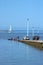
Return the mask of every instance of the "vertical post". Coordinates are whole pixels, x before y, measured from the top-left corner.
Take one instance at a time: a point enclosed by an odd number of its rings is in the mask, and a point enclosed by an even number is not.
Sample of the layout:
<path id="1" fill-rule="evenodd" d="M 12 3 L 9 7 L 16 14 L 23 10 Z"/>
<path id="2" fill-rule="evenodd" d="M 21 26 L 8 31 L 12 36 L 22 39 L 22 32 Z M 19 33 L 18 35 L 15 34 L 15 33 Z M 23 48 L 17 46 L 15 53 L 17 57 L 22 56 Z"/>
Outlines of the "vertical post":
<path id="1" fill-rule="evenodd" d="M 33 28 L 33 32 L 32 33 L 34 37 L 34 27 L 31 28 Z"/>
<path id="2" fill-rule="evenodd" d="M 39 36 L 39 26 L 37 32 L 38 34 Z"/>
<path id="3" fill-rule="evenodd" d="M 27 18 L 27 37 L 28 35 L 28 24 L 29 18 Z"/>

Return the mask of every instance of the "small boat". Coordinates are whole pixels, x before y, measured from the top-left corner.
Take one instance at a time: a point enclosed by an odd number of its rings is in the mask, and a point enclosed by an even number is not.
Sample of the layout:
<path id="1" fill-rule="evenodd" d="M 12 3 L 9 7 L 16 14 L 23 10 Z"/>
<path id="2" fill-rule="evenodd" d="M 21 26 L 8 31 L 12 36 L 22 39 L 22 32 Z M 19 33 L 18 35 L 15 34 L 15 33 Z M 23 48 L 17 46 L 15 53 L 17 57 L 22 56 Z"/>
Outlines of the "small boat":
<path id="1" fill-rule="evenodd" d="M 22 39 L 25 40 L 30 40 L 29 36 L 26 36 Z"/>
<path id="2" fill-rule="evenodd" d="M 13 40 L 12 36 L 11 38 L 8 38 L 8 40 Z"/>
<path id="3" fill-rule="evenodd" d="M 33 36 L 33 40 L 39 40 L 40 37 L 38 36 Z"/>

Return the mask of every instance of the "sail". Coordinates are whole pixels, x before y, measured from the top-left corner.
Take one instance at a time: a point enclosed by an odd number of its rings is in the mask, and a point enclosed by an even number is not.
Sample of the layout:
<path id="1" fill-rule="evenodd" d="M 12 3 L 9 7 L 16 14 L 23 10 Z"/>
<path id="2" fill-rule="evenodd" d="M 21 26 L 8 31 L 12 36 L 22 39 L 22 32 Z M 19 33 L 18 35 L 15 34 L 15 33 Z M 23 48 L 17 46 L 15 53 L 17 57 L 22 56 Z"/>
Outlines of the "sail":
<path id="1" fill-rule="evenodd" d="M 11 33 L 12 29 L 11 24 L 8 32 L 9 33 Z"/>

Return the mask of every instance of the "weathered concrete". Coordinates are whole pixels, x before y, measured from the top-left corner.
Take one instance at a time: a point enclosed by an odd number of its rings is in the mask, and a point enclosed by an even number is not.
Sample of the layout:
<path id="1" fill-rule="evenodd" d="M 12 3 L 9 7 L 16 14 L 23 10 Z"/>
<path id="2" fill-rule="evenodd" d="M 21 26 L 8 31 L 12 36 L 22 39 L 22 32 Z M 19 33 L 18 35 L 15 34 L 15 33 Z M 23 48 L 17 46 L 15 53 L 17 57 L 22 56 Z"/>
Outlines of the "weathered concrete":
<path id="1" fill-rule="evenodd" d="M 14 40 L 16 41 L 24 43 L 32 46 L 40 49 L 43 49 L 43 40 Z"/>

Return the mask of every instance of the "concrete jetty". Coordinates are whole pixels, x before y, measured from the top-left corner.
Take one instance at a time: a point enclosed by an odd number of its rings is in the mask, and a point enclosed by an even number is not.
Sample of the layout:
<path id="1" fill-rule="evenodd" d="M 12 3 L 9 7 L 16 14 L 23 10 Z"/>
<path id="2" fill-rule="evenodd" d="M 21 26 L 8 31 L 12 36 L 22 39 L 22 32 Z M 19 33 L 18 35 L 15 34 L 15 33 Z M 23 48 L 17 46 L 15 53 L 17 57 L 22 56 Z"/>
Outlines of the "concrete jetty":
<path id="1" fill-rule="evenodd" d="M 23 40 L 17 39 L 9 38 L 11 39 L 7 39 L 10 40 L 20 42 L 27 44 L 36 48 L 42 49 L 43 51 L 43 40 L 27 40 L 21 39 Z"/>
<path id="2" fill-rule="evenodd" d="M 38 48 L 42 50 L 43 50 L 43 40 L 15 40 L 15 41 L 24 43 L 32 46 L 36 48 Z"/>

